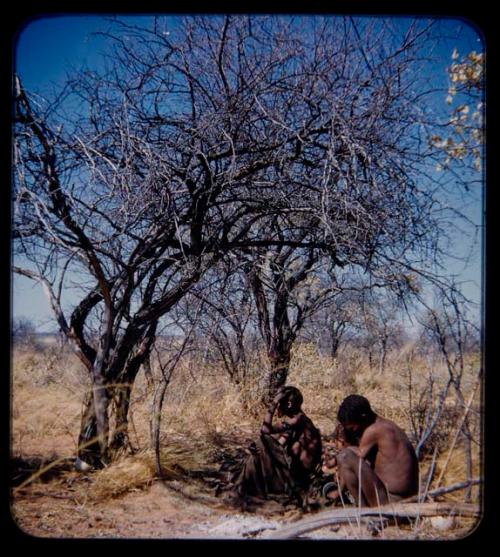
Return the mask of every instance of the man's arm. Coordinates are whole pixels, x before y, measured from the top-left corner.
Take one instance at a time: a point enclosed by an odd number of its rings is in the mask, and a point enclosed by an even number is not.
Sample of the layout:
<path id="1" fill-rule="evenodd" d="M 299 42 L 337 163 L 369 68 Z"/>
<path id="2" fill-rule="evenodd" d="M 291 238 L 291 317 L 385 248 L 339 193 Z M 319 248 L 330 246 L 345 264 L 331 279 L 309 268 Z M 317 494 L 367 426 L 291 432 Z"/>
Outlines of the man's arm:
<path id="1" fill-rule="evenodd" d="M 353 446 L 349 447 L 356 452 L 361 459 L 366 459 L 371 450 L 378 445 L 380 432 L 376 425 L 371 425 L 364 431 L 360 439 L 358 447 Z"/>

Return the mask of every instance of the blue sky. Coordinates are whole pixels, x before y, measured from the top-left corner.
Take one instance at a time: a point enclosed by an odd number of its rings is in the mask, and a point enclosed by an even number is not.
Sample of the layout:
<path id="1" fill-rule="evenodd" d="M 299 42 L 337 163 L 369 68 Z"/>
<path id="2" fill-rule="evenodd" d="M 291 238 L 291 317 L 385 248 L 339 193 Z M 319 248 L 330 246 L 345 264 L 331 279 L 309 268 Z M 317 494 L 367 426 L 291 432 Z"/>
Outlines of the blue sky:
<path id="1" fill-rule="evenodd" d="M 97 15 L 70 15 L 56 17 L 52 16 L 28 21 L 19 32 L 17 42 L 13 46 L 16 70 L 21 76 L 24 85 L 28 90 L 40 92 L 57 85 L 63 81 L 67 71 L 72 65 L 79 67 L 84 64 L 91 66 L 99 63 L 100 54 L 105 44 L 105 37 L 92 35 L 93 32 L 105 30 L 109 24 L 105 16 Z M 13 317 L 28 317 L 43 330 L 55 330 L 48 302 L 39 286 L 27 279 L 15 276 L 13 283 Z M 451 52 L 456 46 L 461 54 L 474 50 L 480 51 L 484 48 L 476 30 L 460 20 L 449 20 L 444 23 L 450 34 L 449 44 L 443 44 L 442 58 L 445 64 L 451 63 Z M 479 300 L 480 289 L 480 261 L 476 257 L 475 264 L 463 273 L 463 278 L 472 281 L 468 289 L 471 296 Z M 143 19 L 138 16 L 134 16 L 134 20 Z"/>
<path id="2" fill-rule="evenodd" d="M 24 85 L 28 90 L 59 81 L 64 77 L 64 68 L 71 63 L 78 63 L 86 59 L 94 60 L 96 47 L 100 41 L 97 37 L 91 37 L 90 33 L 96 30 L 102 22 L 102 17 L 55 17 L 36 19 L 28 22 L 19 32 L 15 51 L 16 70 L 22 74 Z"/>
<path id="3" fill-rule="evenodd" d="M 79 65 L 84 63 L 95 64 L 99 58 L 99 54 L 105 43 L 104 37 L 92 35 L 97 31 L 104 31 L 109 25 L 108 17 L 114 17 L 111 13 L 109 16 L 95 15 L 73 15 L 49 16 L 30 20 L 19 30 L 17 43 L 14 47 L 17 69 L 22 75 L 26 88 L 31 89 L 57 82 L 64 78 L 67 67 L 72 64 Z M 476 30 L 464 21 L 457 19 L 444 20 L 451 35 L 456 33 L 457 37 L 450 38 L 449 48 L 444 46 L 447 51 L 442 55 L 451 54 L 453 47 L 458 46 L 462 53 L 482 49 L 482 44 Z M 121 16 L 120 18 L 138 22 L 149 16 Z"/>

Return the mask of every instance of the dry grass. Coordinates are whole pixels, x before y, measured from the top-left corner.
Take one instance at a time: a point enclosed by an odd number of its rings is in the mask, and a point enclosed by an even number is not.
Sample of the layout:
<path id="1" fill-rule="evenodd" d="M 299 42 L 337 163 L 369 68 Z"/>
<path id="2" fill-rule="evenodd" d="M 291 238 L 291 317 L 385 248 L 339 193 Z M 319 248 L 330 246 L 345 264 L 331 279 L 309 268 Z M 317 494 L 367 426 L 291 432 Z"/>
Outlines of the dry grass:
<path id="1" fill-rule="evenodd" d="M 42 455 L 55 452 L 69 457 L 76 451 L 76 442 L 82 406 L 82 396 L 86 383 L 85 373 L 72 355 L 51 352 L 42 352 L 38 353 L 28 352 L 15 353 L 12 362 L 11 416 L 12 420 L 11 435 L 13 455 Z"/>
<path id="2" fill-rule="evenodd" d="M 201 470 L 214 464 L 215 451 L 225 443 L 227 448 L 229 435 L 243 443 L 256 435 L 262 415 L 255 410 L 257 400 L 252 377 L 245 386 L 234 386 L 223 371 L 213 366 L 200 371 L 198 362 L 184 357 L 175 371 L 167 392 L 162 417 L 162 441 L 161 466 L 166 479 L 186 478 L 190 470 Z M 437 392 L 447 379 L 446 368 L 415 357 L 409 359 L 410 347 L 390 354 L 384 373 L 368 368 L 364 354 L 352 351 L 341 353 L 336 362 L 319 356 L 313 346 L 301 345 L 294 352 L 288 382 L 300 388 L 304 395 L 304 409 L 325 435 L 331 433 L 336 424 L 336 409 L 346 394 L 361 393 L 370 400 L 375 411 L 401 425 L 407 432 L 411 431 L 412 409 L 409 404 L 408 371 L 410 359 L 414 405 L 419 394 L 426 392 L 431 366 Z M 14 456 L 27 457 L 55 454 L 62 458 L 74 455 L 79 428 L 82 396 L 87 385 L 86 374 L 75 356 L 44 351 L 39 353 L 14 352 L 12 363 L 12 452 Z M 147 384 L 141 373 L 134 388 L 130 413 L 130 436 L 137 453 L 121 459 L 104 469 L 94 473 L 87 495 L 91 499 L 101 501 L 150 486 L 155 476 L 154 454 L 149 448 L 150 431 L 149 424 L 154 388 Z M 438 477 L 446 464 L 441 485 L 449 485 L 467 479 L 463 446 L 458 443 L 447 463 L 448 451 L 457 423 L 463 412 L 451 393 L 446 407 L 450 419 L 444 419 L 438 426 L 442 447 L 436 459 L 434 479 Z M 471 417 L 474 436 L 474 476 L 481 476 L 479 413 L 481 409 L 479 391 L 472 407 Z M 469 362 L 464 381 L 464 397 L 468 398 L 477 376 L 477 359 Z M 426 455 L 421 464 L 421 476 L 425 478 L 431 462 L 431 455 Z M 464 493 L 458 492 L 449 497 L 462 501 Z M 478 501 L 479 489 L 473 488 L 473 499 Z"/>
<path id="3" fill-rule="evenodd" d="M 137 456 L 133 455 L 119 460 L 112 465 L 94 474 L 93 480 L 90 486 L 88 495 L 91 499 L 98 500 L 104 500 L 121 495 L 129 491 L 137 489 L 141 489 L 150 485 L 154 476 L 154 461 L 151 459 L 147 459 L 142 455 Z"/>

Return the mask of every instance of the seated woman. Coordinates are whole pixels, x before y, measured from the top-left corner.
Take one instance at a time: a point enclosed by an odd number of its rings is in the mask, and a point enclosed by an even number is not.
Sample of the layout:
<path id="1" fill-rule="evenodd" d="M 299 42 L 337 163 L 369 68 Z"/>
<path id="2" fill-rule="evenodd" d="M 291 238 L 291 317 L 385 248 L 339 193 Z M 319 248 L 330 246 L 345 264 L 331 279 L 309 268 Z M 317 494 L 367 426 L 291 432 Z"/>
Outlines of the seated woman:
<path id="1" fill-rule="evenodd" d="M 274 399 L 266 414 L 261 428 L 260 437 L 252 446 L 250 453 L 236 481 L 238 495 L 248 495 L 266 498 L 269 494 L 296 496 L 302 501 L 302 496 L 307 493 L 313 474 L 317 472 L 321 462 L 322 448 L 320 433 L 311 420 L 302 410 L 303 396 L 297 388 L 290 386 L 281 389 Z M 280 419 L 273 423 L 275 412 Z"/>

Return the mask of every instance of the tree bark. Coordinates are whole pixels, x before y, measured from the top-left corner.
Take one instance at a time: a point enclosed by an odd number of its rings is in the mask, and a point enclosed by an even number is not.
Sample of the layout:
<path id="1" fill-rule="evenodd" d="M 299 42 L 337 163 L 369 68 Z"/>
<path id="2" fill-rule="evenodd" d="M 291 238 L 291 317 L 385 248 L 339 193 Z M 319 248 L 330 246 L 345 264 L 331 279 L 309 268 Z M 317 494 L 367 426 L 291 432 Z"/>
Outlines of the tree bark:
<path id="1" fill-rule="evenodd" d="M 92 401 L 85 399 L 79 441 L 78 457 L 91 466 L 98 466 L 108 461 L 124 451 L 131 448 L 128 430 L 128 415 L 132 390 L 137 375 L 142 365 L 148 357 L 155 337 L 156 322 L 145 329 L 131 326 L 113 350 L 113 359 L 100 363 L 100 374 L 93 373 Z M 110 437 L 110 430 L 109 426 L 110 418 L 113 418 L 114 426 Z M 114 403 L 110 404 L 112 398 Z"/>
<path id="2" fill-rule="evenodd" d="M 115 387 L 114 399 L 115 419 L 115 425 L 110 443 L 110 447 L 113 457 L 131 448 L 128 430 L 128 413 L 130 405 L 130 398 L 132 390 L 132 383 L 127 384 L 121 384 Z"/>
<path id="3" fill-rule="evenodd" d="M 94 409 L 93 396 L 92 390 L 88 390 L 84 397 L 83 408 L 78 444 L 77 455 L 79 459 L 93 467 L 101 465 L 100 452 L 100 447 L 97 438 L 97 428 L 96 417 Z"/>
<path id="4" fill-rule="evenodd" d="M 266 296 L 263 283 L 255 266 L 247 274 L 254 297 L 259 321 L 259 328 L 262 338 L 266 345 L 269 367 L 264 379 L 262 401 L 266 406 L 273 399 L 278 389 L 285 385 L 287 380 L 291 358 L 291 348 L 295 339 L 295 334 L 291 329 L 288 313 L 288 292 L 283 282 L 275 277 L 275 295 L 273 316 L 271 320 L 269 309 L 269 302 Z"/>
<path id="5" fill-rule="evenodd" d="M 274 397 L 279 389 L 285 385 L 287 380 L 291 358 L 291 350 L 284 348 L 280 350 L 271 350 L 268 354 L 270 365 L 267 381 L 265 401 L 267 405 Z"/>
<path id="6" fill-rule="evenodd" d="M 381 375 L 385 372 L 387 356 L 387 349 L 388 341 L 387 337 L 383 337 L 380 341 L 380 353 L 379 368 L 379 372 Z"/>

